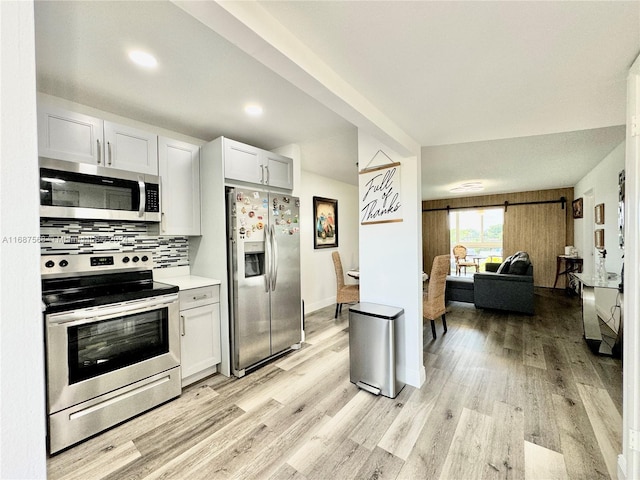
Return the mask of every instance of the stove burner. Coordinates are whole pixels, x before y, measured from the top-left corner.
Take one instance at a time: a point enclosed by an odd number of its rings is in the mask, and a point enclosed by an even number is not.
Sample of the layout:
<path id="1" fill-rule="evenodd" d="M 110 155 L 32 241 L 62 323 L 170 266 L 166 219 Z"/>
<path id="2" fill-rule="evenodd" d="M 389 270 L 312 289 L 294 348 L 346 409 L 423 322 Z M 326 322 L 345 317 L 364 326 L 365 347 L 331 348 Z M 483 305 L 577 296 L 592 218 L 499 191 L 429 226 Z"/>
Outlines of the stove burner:
<path id="1" fill-rule="evenodd" d="M 82 308 L 111 304 L 175 293 L 179 290 L 177 286 L 167 285 L 153 280 L 151 256 L 149 252 L 121 252 L 106 254 L 90 254 L 55 256 L 43 256 L 41 261 L 42 271 L 42 297 L 47 313 L 75 310 Z"/>

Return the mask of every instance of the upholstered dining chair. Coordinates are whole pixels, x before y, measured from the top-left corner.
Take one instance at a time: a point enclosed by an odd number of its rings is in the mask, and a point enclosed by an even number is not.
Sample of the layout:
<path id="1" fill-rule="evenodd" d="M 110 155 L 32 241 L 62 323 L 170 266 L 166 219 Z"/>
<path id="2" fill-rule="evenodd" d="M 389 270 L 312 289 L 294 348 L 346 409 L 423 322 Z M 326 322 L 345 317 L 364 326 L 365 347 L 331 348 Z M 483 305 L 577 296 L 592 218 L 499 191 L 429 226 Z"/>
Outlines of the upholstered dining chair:
<path id="1" fill-rule="evenodd" d="M 447 327 L 445 315 L 446 311 L 445 300 L 445 294 L 446 278 L 449 272 L 450 266 L 450 255 L 435 256 L 430 275 L 427 292 L 423 294 L 423 319 L 430 320 L 433 338 L 436 339 L 436 334 L 435 319 L 441 317 L 445 334 L 447 331 Z"/>
<path id="2" fill-rule="evenodd" d="M 474 267 L 478 272 L 478 265 L 474 261 L 470 261 L 466 259 L 467 254 L 467 250 L 465 246 L 458 244 L 453 247 L 453 253 L 455 258 L 456 264 L 456 274 L 460 275 L 461 270 L 463 267 L 466 275 L 466 267 Z"/>
<path id="3" fill-rule="evenodd" d="M 336 318 L 342 309 L 342 304 L 347 303 L 355 303 L 359 302 L 359 285 L 345 285 L 343 268 L 339 252 L 335 251 L 332 254 L 336 277 L 337 290 L 336 295 L 336 309 L 334 318 Z"/>

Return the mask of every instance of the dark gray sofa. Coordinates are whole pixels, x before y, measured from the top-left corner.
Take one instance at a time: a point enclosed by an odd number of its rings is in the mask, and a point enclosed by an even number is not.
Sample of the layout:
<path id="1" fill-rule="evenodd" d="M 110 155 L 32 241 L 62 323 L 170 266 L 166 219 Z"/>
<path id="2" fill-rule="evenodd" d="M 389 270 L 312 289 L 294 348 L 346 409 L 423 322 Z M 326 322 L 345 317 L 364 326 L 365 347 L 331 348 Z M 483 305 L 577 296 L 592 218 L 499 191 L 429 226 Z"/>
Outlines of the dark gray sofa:
<path id="1" fill-rule="evenodd" d="M 473 277 L 457 276 L 449 275 L 446 277 L 445 300 L 448 301 L 454 301 L 470 303 L 474 303 L 474 282 Z"/>
<path id="2" fill-rule="evenodd" d="M 508 274 L 490 272 L 474 274 L 474 303 L 477 308 L 484 308 L 504 310 L 529 314 L 534 314 L 533 266 L 529 265 L 525 274 Z M 487 271 L 496 268 L 501 264 L 487 264 Z"/>

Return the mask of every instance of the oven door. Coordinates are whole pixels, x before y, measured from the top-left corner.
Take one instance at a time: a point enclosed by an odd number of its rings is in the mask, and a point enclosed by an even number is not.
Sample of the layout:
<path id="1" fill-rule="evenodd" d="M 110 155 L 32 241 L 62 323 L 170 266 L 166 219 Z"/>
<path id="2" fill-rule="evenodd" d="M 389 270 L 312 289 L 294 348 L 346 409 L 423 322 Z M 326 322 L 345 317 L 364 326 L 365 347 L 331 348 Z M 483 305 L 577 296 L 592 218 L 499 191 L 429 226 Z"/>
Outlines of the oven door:
<path id="1" fill-rule="evenodd" d="M 179 305 L 177 293 L 116 304 L 45 315 L 46 327 L 48 391 L 48 409 L 50 414 L 104 394 L 180 365 Z"/>

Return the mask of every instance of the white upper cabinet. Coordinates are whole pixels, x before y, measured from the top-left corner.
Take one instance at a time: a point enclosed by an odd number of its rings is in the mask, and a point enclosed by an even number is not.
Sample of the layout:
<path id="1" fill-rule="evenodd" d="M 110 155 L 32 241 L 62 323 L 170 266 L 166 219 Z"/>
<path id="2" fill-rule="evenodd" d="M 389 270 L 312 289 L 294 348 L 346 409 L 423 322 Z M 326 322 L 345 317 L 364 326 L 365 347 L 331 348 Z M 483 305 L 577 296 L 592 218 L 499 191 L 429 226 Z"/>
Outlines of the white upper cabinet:
<path id="1" fill-rule="evenodd" d="M 229 139 L 224 138 L 224 170 L 226 179 L 293 190 L 293 160 L 289 158 Z"/>
<path id="2" fill-rule="evenodd" d="M 292 159 L 270 152 L 265 151 L 264 154 L 267 161 L 266 164 L 266 179 L 269 186 L 293 190 L 293 163 Z"/>
<path id="3" fill-rule="evenodd" d="M 107 166 L 129 171 L 154 175 L 158 175 L 158 137 L 154 134 L 127 126 L 105 121 L 104 124 L 104 136 L 105 162 Z"/>
<path id="4" fill-rule="evenodd" d="M 101 119 L 45 104 L 38 104 L 38 146 L 39 156 L 76 162 L 116 168 L 128 171 L 158 175 L 157 152 L 157 136 L 151 133 L 106 121 Z"/>
<path id="5" fill-rule="evenodd" d="M 103 121 L 97 118 L 53 107 L 38 105 L 38 152 L 40 156 L 71 161 L 75 162 L 102 165 L 103 161 Z"/>
<path id="6" fill-rule="evenodd" d="M 161 178 L 162 212 L 162 219 L 160 227 L 161 235 L 201 235 L 200 200 L 200 148 L 196 145 L 160 136 L 158 140 L 158 152 L 159 170 Z"/>
<path id="7" fill-rule="evenodd" d="M 224 138 L 224 154 L 225 178 L 246 182 L 264 184 L 264 176 L 262 164 L 261 151 L 260 149 L 232 140 Z"/>

